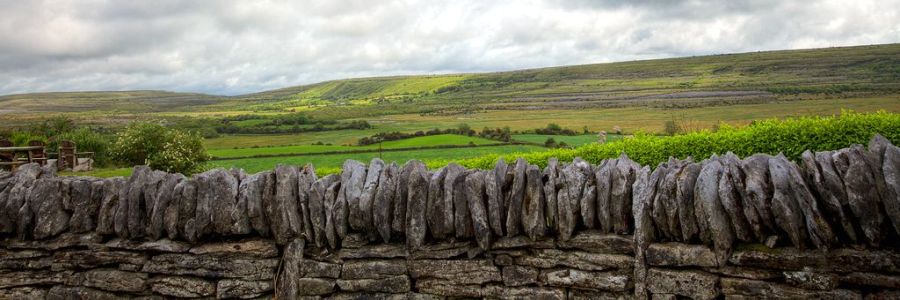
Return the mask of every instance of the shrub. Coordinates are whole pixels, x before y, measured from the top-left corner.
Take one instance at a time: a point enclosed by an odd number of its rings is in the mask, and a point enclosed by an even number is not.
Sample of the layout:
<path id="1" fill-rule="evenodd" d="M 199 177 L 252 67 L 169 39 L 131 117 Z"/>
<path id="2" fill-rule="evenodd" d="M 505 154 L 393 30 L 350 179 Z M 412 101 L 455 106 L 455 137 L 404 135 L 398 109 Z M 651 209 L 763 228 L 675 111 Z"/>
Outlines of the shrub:
<path id="1" fill-rule="evenodd" d="M 77 148 L 75 149 L 79 152 L 94 152 L 93 157 L 96 165 L 101 166 L 106 166 L 109 162 L 109 141 L 108 137 L 103 135 L 92 129 L 87 127 L 84 127 L 58 135 L 50 149 L 55 149 L 60 141 L 69 140 L 75 143 Z"/>
<path id="2" fill-rule="evenodd" d="M 37 140 L 42 141 L 46 143 L 48 140 L 48 138 L 42 135 L 34 134 L 27 132 L 23 132 L 19 131 L 21 132 L 16 132 L 12 133 L 10 137 L 10 141 L 14 143 L 17 146 L 27 146 L 28 142 L 33 140 Z"/>
<path id="3" fill-rule="evenodd" d="M 495 162 L 502 157 L 508 162 L 517 157 L 522 157 L 534 164 L 545 166 L 549 158 L 555 157 L 562 161 L 570 161 L 576 157 L 580 157 L 592 163 L 598 164 L 604 159 L 613 158 L 625 153 L 632 159 L 641 164 L 654 166 L 672 157 L 680 158 L 693 157 L 699 160 L 705 159 L 714 154 L 723 154 L 730 151 L 742 157 L 758 153 L 776 154 L 781 153 L 796 162 L 804 150 L 819 151 L 840 149 L 855 144 L 866 144 L 876 134 L 880 134 L 896 144 L 900 144 L 900 115 L 885 112 L 869 113 L 856 113 L 845 111 L 840 116 L 826 117 L 807 117 L 780 120 L 774 119 L 757 121 L 747 127 L 737 128 L 722 124 L 717 132 L 701 131 L 670 137 L 662 137 L 644 134 L 638 134 L 634 137 L 601 144 L 590 144 L 574 149 L 556 149 L 534 153 L 503 155 L 490 155 L 458 161 L 462 166 L 487 169 L 492 168 Z M 429 161 L 428 166 L 439 165 L 447 161 Z"/>
<path id="4" fill-rule="evenodd" d="M 544 146 L 548 148 L 556 148 L 557 146 L 556 140 L 551 137 L 552 138 L 549 138 L 545 141 Z"/>
<path id="5" fill-rule="evenodd" d="M 177 172 L 189 174 L 200 170 L 204 162 L 208 160 L 209 156 L 202 144 L 202 139 L 198 134 L 165 127 L 159 124 L 143 122 L 136 122 L 128 125 L 123 131 L 118 134 L 112 149 L 113 156 L 116 160 L 133 165 L 147 164 L 152 168 L 169 172 Z"/>

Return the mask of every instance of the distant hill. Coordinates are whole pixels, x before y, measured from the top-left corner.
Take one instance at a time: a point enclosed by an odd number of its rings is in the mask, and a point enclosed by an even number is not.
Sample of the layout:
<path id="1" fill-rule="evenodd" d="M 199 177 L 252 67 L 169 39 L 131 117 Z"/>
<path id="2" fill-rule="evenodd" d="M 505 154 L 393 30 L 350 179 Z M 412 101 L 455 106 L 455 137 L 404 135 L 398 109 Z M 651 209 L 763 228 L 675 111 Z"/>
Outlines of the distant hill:
<path id="1" fill-rule="evenodd" d="M 452 114 L 484 109 L 525 109 L 609 107 L 636 106 L 667 107 L 687 107 L 744 103 L 759 103 L 802 95 L 836 95 L 843 97 L 858 94 L 900 94 L 900 44 L 744 53 L 557 67 L 492 73 L 380 77 L 338 80 L 230 97 L 157 91 L 48 93 L 0 96 L 0 109 L 27 111 L 117 111 L 140 112 L 179 111 L 293 111 L 305 110 L 327 117 L 341 118 L 397 113 Z"/>

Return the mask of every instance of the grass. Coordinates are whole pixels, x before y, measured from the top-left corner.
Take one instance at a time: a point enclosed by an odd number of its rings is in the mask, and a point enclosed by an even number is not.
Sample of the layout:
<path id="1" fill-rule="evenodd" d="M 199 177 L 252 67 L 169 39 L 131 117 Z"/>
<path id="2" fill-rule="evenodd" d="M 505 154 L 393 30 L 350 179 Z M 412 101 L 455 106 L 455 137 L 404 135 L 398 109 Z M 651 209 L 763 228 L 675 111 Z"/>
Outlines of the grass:
<path id="1" fill-rule="evenodd" d="M 553 138 L 557 143 L 564 142 L 570 146 L 581 146 L 586 144 L 595 143 L 599 140 L 597 134 L 590 134 L 570 136 L 562 135 L 551 135 L 529 134 L 518 134 L 516 135 L 512 135 L 513 140 L 531 143 L 544 144 L 548 138 Z M 611 134 L 607 134 L 607 142 L 611 142 L 622 138 L 622 135 Z"/>
<path id="2" fill-rule="evenodd" d="M 383 142 L 380 146 L 377 144 L 362 146 L 324 145 L 301 145 L 270 147 L 227 149 L 212 149 L 208 152 L 214 157 L 220 158 L 239 157 L 244 157 L 258 155 L 278 155 L 295 154 L 316 153 L 336 151 L 369 150 L 376 150 L 380 147 L 384 149 L 436 146 L 455 145 L 470 145 L 468 144 L 482 145 L 495 144 L 500 142 L 477 137 L 473 137 L 449 134 L 426 136 L 400 140 Z"/>
<path id="3" fill-rule="evenodd" d="M 380 157 L 387 162 L 396 161 L 400 164 L 412 159 L 424 160 L 431 160 L 464 159 L 492 153 L 525 153 L 546 150 L 546 148 L 528 145 L 508 145 L 502 146 L 443 149 L 432 149 L 377 153 L 379 152 L 347 154 L 336 154 L 288 157 L 255 158 L 213 161 L 209 163 L 211 167 L 236 168 L 242 168 L 249 172 L 257 172 L 274 168 L 277 164 L 295 165 L 314 164 L 316 168 L 324 170 L 338 168 L 348 159 L 353 159 L 367 162 L 373 158 Z"/>

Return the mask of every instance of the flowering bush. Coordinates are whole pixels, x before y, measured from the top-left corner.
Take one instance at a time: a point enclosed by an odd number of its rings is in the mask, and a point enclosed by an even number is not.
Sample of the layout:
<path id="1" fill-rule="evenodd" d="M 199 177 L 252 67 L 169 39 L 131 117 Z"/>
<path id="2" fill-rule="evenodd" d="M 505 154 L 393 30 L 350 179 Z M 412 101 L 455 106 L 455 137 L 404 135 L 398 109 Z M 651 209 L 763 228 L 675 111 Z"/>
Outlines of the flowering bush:
<path id="1" fill-rule="evenodd" d="M 177 172 L 187 174 L 201 171 L 205 162 L 209 160 L 209 156 L 202 143 L 202 138 L 199 134 L 166 127 L 156 123 L 136 122 L 129 125 L 121 132 L 117 136 L 113 149 L 113 156 L 119 161 L 133 165 L 145 164 L 154 169 L 170 172 Z"/>

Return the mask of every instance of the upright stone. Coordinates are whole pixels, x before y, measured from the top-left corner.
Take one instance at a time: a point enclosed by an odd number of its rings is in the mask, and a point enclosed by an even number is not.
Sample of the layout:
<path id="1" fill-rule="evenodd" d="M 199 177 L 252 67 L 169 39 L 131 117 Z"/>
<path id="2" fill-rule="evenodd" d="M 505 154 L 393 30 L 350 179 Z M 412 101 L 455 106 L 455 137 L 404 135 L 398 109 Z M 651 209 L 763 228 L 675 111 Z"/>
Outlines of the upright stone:
<path id="1" fill-rule="evenodd" d="M 423 245 L 427 231 L 426 220 L 426 206 L 428 197 L 429 177 L 428 173 L 423 164 L 416 164 L 410 173 L 407 190 L 408 190 L 408 206 L 406 214 L 407 220 L 405 229 L 407 245 L 412 249 L 417 249 Z"/>
<path id="2" fill-rule="evenodd" d="M 467 198 L 468 210 L 471 215 L 474 233 L 477 243 L 482 250 L 487 250 L 490 248 L 491 236 L 491 230 L 489 226 L 487 210 L 485 206 L 485 201 L 486 195 L 484 182 L 486 177 L 493 175 L 488 172 L 474 172 L 466 176 L 465 183 Z"/>
<path id="3" fill-rule="evenodd" d="M 795 246 L 801 249 L 805 247 L 805 243 L 807 236 L 807 230 L 803 218 L 802 212 L 791 188 L 789 170 L 789 166 L 786 160 L 781 157 L 774 157 L 769 159 L 769 172 L 771 176 L 773 191 L 771 209 L 775 219 L 776 224 L 786 233 Z"/>
<path id="4" fill-rule="evenodd" d="M 373 240 L 377 235 L 377 231 L 375 228 L 373 221 L 373 207 L 375 200 L 375 194 L 377 190 L 380 177 L 385 166 L 383 160 L 375 158 L 370 162 L 362 194 L 359 201 L 360 216 L 362 219 L 362 226 L 361 231 L 366 233 L 370 240 Z"/>
<path id="5" fill-rule="evenodd" d="M 731 252 L 734 239 L 734 234 L 732 230 L 732 226 L 724 209 L 720 201 L 718 191 L 719 181 L 723 174 L 722 165 L 717 158 L 714 158 L 701 169 L 695 188 L 695 199 L 698 200 L 708 226 L 711 241 L 717 256 L 717 259 L 720 265 L 724 264 Z"/>
<path id="6" fill-rule="evenodd" d="M 678 213 L 679 223 L 681 227 L 682 241 L 687 242 L 694 240 L 697 236 L 699 231 L 695 215 L 693 202 L 694 196 L 694 186 L 701 169 L 700 165 L 689 161 L 682 170 L 677 179 L 677 191 L 676 196 L 678 208 Z"/>
<path id="7" fill-rule="evenodd" d="M 851 148 L 849 151 L 837 152 L 845 156 L 848 163 L 847 171 L 843 178 L 847 190 L 848 198 L 848 202 L 852 212 L 857 218 L 860 227 L 869 245 L 876 246 L 880 244 L 882 238 L 882 234 L 881 230 L 883 221 L 883 217 L 880 212 L 879 204 L 881 198 L 876 187 L 876 179 L 864 156 L 863 149 L 855 149 Z"/>
<path id="8" fill-rule="evenodd" d="M 309 241 L 313 241 L 316 239 L 315 234 L 315 229 L 312 223 L 312 213 L 310 210 L 310 198 L 314 188 L 314 184 L 318 181 L 313 164 L 308 163 L 299 171 L 298 178 L 298 206 L 301 223 L 303 230 L 302 235 Z M 320 196 L 325 197 L 321 193 Z"/>
<path id="9" fill-rule="evenodd" d="M 363 163 L 353 160 L 348 160 L 344 162 L 342 170 L 342 186 L 347 202 L 349 230 L 364 231 L 363 214 L 360 207 L 360 199 L 362 196 L 364 186 L 366 182 L 366 167 Z"/>
<path id="10" fill-rule="evenodd" d="M 299 213 L 298 204 L 298 188 L 299 172 L 297 168 L 293 166 L 278 165 L 275 170 L 275 196 L 273 205 L 267 212 L 269 218 L 273 236 L 278 244 L 283 245 L 289 243 L 297 237 L 302 235 L 302 225 Z"/>
<path id="11" fill-rule="evenodd" d="M 611 170 L 616 164 L 616 159 L 606 159 L 601 162 L 594 174 L 597 187 L 596 186 L 597 196 L 597 213 L 598 221 L 601 231 L 605 233 L 608 233 L 612 232 L 611 202 L 611 194 L 610 194 L 612 185 L 611 178 Z"/>
<path id="12" fill-rule="evenodd" d="M 551 158 L 543 172 L 543 177 L 545 181 L 543 187 L 545 208 L 544 209 L 546 216 L 547 227 L 554 232 L 558 231 L 557 227 L 558 201 L 557 196 L 559 172 L 559 161 L 555 158 Z"/>
<path id="13" fill-rule="evenodd" d="M 378 188 L 375 195 L 375 200 L 373 210 L 373 220 L 375 227 L 383 241 L 387 243 L 391 240 L 392 215 L 397 196 L 397 186 L 396 181 L 399 180 L 398 175 L 399 169 L 396 163 L 392 163 L 383 169 L 382 174 L 379 179 Z"/>
<path id="14" fill-rule="evenodd" d="M 26 197 L 27 205 L 33 210 L 34 220 L 33 238 L 37 239 L 45 239 L 59 234 L 68 229 L 70 216 L 63 208 L 62 199 L 62 181 L 56 178 L 40 178 L 35 180 L 34 184 L 28 192 Z"/>
<path id="15" fill-rule="evenodd" d="M 546 225 L 546 221 L 544 211 L 544 195 L 542 191 L 541 172 L 537 166 L 529 165 L 526 171 L 526 187 L 525 196 L 523 200 L 522 221 L 522 225 L 526 234 L 533 240 L 537 240 L 545 235 L 547 230 Z"/>
<path id="16" fill-rule="evenodd" d="M 431 175 L 427 188 L 427 203 L 425 212 L 429 230 L 433 238 L 440 240 L 447 238 L 452 232 L 452 228 L 448 227 L 446 219 L 450 218 L 445 213 L 446 211 L 444 197 L 444 184 L 446 175 L 448 170 L 443 168 Z"/>
<path id="17" fill-rule="evenodd" d="M 512 187 L 508 196 L 508 201 L 506 223 L 506 235 L 510 237 L 517 235 L 521 232 L 522 209 L 522 205 L 525 195 L 525 190 L 527 161 L 521 157 L 516 160 L 516 163 L 513 172 L 514 173 Z"/>
<path id="18" fill-rule="evenodd" d="M 284 248 L 282 259 L 283 269 L 277 279 L 276 297 L 280 299 L 294 299 L 302 294 L 300 281 L 303 276 L 302 271 L 300 267 L 303 260 L 303 252 L 305 243 L 302 238 L 292 239 Z"/>
<path id="19" fill-rule="evenodd" d="M 763 154 L 756 154 L 746 158 L 741 162 L 742 168 L 745 174 L 745 215 L 751 228 L 757 236 L 762 237 L 775 230 L 776 226 L 771 210 L 772 194 L 772 188 L 769 173 L 769 160 L 771 156 Z"/>
<path id="20" fill-rule="evenodd" d="M 485 187 L 487 195 L 489 220 L 491 228 L 496 236 L 503 236 L 506 215 L 504 195 L 503 191 L 506 184 L 507 165 L 501 157 L 496 164 L 492 172 L 486 175 L 485 180 Z"/>

